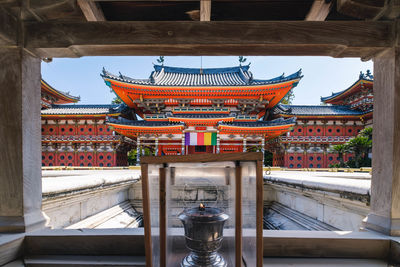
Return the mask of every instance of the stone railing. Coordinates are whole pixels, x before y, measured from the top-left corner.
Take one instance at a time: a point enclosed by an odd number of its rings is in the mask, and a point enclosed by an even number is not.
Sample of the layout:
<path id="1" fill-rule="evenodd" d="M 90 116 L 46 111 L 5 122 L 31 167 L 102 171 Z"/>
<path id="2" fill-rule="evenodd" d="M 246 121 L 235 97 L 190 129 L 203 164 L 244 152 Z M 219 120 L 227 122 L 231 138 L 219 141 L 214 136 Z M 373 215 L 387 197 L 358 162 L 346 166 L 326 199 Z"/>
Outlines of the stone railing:
<path id="1" fill-rule="evenodd" d="M 42 135 L 42 141 L 52 142 L 52 141 L 56 142 L 57 141 L 117 141 L 121 140 L 122 136 L 106 135 Z"/>
<path id="2" fill-rule="evenodd" d="M 281 142 L 288 143 L 295 142 L 299 142 L 324 143 L 344 143 L 348 141 L 353 137 L 351 136 L 288 136 L 284 136 L 280 137 Z"/>

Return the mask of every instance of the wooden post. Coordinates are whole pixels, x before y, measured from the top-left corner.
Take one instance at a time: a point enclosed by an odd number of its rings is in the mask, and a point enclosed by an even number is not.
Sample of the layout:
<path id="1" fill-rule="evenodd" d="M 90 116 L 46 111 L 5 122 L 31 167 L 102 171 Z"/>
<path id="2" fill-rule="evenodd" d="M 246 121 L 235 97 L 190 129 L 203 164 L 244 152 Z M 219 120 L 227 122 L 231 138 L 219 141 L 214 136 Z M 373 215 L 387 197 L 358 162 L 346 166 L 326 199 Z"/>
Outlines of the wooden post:
<path id="1" fill-rule="evenodd" d="M 374 103 L 373 126 L 373 143 L 371 193 L 371 210 L 366 221 L 366 227 L 370 229 L 395 236 L 400 236 L 400 45 L 388 50 L 384 53 L 374 58 Z"/>
<path id="2" fill-rule="evenodd" d="M 46 221 L 41 211 L 42 201 L 41 156 L 40 88 L 40 59 L 33 57 L 20 47 L 13 48 L 0 48 L 0 83 L 7 86 L 0 90 L 0 149 L 0 232 L 27 232 L 43 228 Z"/>
<path id="3" fill-rule="evenodd" d="M 237 162 L 237 165 L 235 169 L 235 197 L 236 201 L 235 204 L 235 266 L 237 267 L 241 267 L 242 265 L 242 168 L 239 164 L 241 163 Z"/>
<path id="4" fill-rule="evenodd" d="M 137 143 L 136 141 L 137 149 L 136 148 L 137 152 L 136 165 L 139 166 L 140 164 L 140 159 L 141 155 L 140 144 L 141 146 L 140 141 L 140 136 L 137 136 Z"/>
<path id="5" fill-rule="evenodd" d="M 141 164 L 142 185 L 143 205 L 143 218 L 144 226 L 145 244 L 146 267 L 151 267 L 153 266 L 152 261 L 152 251 L 151 228 L 150 205 L 149 187 L 148 180 L 148 164 L 144 163 L 145 164 Z"/>
<path id="6" fill-rule="evenodd" d="M 160 234 L 159 232 L 160 238 L 160 267 L 166 267 L 166 212 L 166 168 L 160 168 L 159 171 L 159 224 Z"/>
<path id="7" fill-rule="evenodd" d="M 257 251 L 256 253 L 257 263 L 256 267 L 262 267 L 263 265 L 263 208 L 264 204 L 263 197 L 263 189 L 264 185 L 263 180 L 263 165 L 261 160 L 257 160 L 256 167 L 256 223 L 256 247 Z"/>
<path id="8" fill-rule="evenodd" d="M 211 15 L 211 0 L 200 0 L 200 21 L 210 21 Z"/>

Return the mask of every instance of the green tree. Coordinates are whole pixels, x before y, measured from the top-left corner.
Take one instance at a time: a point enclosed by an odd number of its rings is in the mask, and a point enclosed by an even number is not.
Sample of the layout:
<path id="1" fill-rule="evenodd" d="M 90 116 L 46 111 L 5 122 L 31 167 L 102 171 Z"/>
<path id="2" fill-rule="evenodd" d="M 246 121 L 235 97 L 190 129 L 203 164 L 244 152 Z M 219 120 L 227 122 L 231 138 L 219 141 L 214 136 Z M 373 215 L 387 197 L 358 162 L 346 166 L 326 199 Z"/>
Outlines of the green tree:
<path id="1" fill-rule="evenodd" d="M 137 151 L 136 149 L 132 149 L 132 150 L 128 152 L 128 165 L 136 165 L 137 159 Z"/>
<path id="2" fill-rule="evenodd" d="M 373 129 L 372 127 L 369 127 L 365 128 L 358 134 L 362 136 L 368 137 L 369 140 L 372 140 L 372 133 Z"/>
<path id="3" fill-rule="evenodd" d="M 288 104 L 288 105 L 292 104 L 293 101 L 295 97 L 293 90 L 292 88 L 282 99 L 281 102 L 283 104 Z"/>
<path id="4" fill-rule="evenodd" d="M 344 159 L 343 157 L 344 153 L 348 152 L 348 146 L 345 144 L 337 144 L 339 145 L 334 145 L 332 148 L 334 152 L 338 153 L 339 160 L 340 162 L 339 166 L 342 167 L 346 166 L 345 165 L 344 163 Z"/>
<path id="5" fill-rule="evenodd" d="M 273 166 L 273 153 L 269 151 L 265 150 L 264 153 L 264 165 L 267 166 Z"/>
<path id="6" fill-rule="evenodd" d="M 369 139 L 368 136 L 364 136 L 360 134 L 356 137 L 349 140 L 346 146 L 348 146 L 349 151 L 353 152 L 355 156 L 355 167 L 358 168 L 360 167 L 361 163 L 365 161 L 368 156 L 368 151 L 369 153 L 370 148 L 372 148 L 372 139 Z"/>
<path id="7" fill-rule="evenodd" d="M 128 152 L 128 165 L 136 165 L 137 161 L 137 149 L 135 148 Z M 154 155 L 154 153 L 155 151 L 150 149 L 149 147 L 144 147 L 144 154 L 145 156 Z"/>
<path id="8" fill-rule="evenodd" d="M 111 104 L 122 104 L 122 100 L 117 96 L 112 100 Z"/>

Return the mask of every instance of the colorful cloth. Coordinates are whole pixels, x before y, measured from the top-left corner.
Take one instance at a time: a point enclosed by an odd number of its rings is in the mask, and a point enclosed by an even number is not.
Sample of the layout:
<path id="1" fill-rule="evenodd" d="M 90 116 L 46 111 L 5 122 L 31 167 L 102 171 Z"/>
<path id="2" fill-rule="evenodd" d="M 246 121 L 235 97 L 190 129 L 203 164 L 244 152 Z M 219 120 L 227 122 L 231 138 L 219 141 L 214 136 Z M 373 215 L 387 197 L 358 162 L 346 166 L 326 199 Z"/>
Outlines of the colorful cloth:
<path id="1" fill-rule="evenodd" d="M 193 132 L 186 132 L 185 135 L 185 145 L 216 145 L 217 141 L 217 134 L 214 132 L 197 132 L 199 133 Z"/>

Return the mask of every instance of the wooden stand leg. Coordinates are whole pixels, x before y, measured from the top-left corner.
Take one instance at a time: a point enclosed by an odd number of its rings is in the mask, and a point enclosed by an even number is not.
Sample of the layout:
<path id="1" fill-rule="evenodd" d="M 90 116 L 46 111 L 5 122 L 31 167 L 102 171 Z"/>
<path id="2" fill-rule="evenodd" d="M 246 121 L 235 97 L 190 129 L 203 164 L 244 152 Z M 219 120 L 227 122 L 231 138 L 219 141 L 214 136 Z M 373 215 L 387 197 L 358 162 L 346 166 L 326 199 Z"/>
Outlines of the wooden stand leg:
<path id="1" fill-rule="evenodd" d="M 160 267 L 166 267 L 166 168 L 160 168 L 159 171 L 159 199 L 160 203 L 159 212 L 159 216 L 160 224 L 159 222 L 160 236 Z"/>
<path id="2" fill-rule="evenodd" d="M 151 267 L 153 266 L 152 261 L 152 247 L 151 232 L 150 205 L 149 193 L 148 176 L 148 164 L 141 164 L 142 183 L 143 205 L 143 217 L 144 225 L 145 245 L 146 265 L 147 267 Z"/>
<path id="3" fill-rule="evenodd" d="M 263 204 L 264 206 L 263 197 L 263 173 L 263 168 L 262 161 L 258 160 L 256 164 L 256 220 L 257 221 L 256 228 L 256 245 L 257 253 L 256 251 L 257 263 L 257 267 L 262 267 L 263 265 Z"/>
<path id="4" fill-rule="evenodd" d="M 241 267 L 242 265 L 242 167 L 240 166 L 236 166 L 235 171 L 235 196 L 236 200 L 235 205 L 235 266 L 237 267 Z"/>

